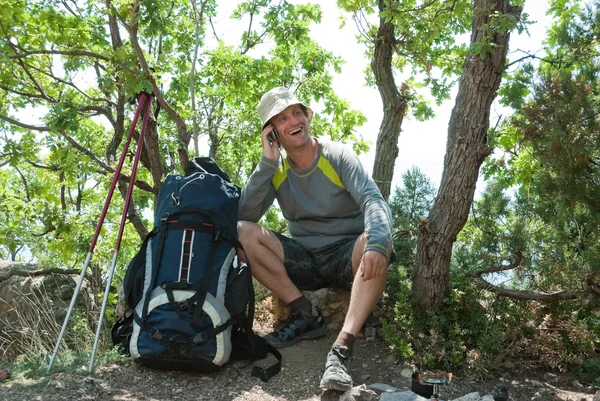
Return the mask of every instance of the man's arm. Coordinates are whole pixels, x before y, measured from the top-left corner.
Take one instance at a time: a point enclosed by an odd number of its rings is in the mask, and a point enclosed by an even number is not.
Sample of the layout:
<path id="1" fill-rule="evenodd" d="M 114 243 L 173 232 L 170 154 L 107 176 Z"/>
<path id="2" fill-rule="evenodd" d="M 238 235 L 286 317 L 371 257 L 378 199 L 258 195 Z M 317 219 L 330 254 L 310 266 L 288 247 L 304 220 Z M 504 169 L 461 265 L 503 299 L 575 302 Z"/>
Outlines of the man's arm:
<path id="1" fill-rule="evenodd" d="M 352 151 L 352 155 L 345 155 L 349 169 L 350 175 L 344 182 L 348 190 L 359 205 L 364 217 L 365 233 L 367 241 L 357 274 L 361 274 L 362 281 L 367 281 L 385 274 L 390 256 L 388 253 L 392 230 L 392 223 L 391 212 L 379 189 L 373 180 L 367 173 L 357 156 Z"/>
<path id="2" fill-rule="evenodd" d="M 278 167 L 278 162 L 275 162 L 263 156 L 242 190 L 239 206 L 239 212 L 238 219 L 253 222 L 258 222 L 273 202 L 275 198 L 275 190 L 272 184 L 272 179 Z"/>
<path id="3" fill-rule="evenodd" d="M 358 204 L 364 216 L 365 231 L 368 241 L 365 250 L 375 250 L 388 257 L 388 249 L 392 231 L 392 223 L 391 212 L 387 203 L 383 198 L 379 189 L 373 180 L 367 173 L 357 156 L 354 152 L 347 148 L 342 148 L 340 177 L 345 187 Z"/>
<path id="4" fill-rule="evenodd" d="M 340 177 L 345 187 L 357 203 L 364 216 L 365 235 L 367 239 L 365 250 L 358 273 L 365 281 L 382 275 L 387 268 L 389 258 L 388 251 L 391 238 L 392 226 L 391 212 L 387 203 L 383 198 L 378 187 L 366 171 L 353 151 L 344 147 L 336 149 L 339 153 L 338 165 Z"/>

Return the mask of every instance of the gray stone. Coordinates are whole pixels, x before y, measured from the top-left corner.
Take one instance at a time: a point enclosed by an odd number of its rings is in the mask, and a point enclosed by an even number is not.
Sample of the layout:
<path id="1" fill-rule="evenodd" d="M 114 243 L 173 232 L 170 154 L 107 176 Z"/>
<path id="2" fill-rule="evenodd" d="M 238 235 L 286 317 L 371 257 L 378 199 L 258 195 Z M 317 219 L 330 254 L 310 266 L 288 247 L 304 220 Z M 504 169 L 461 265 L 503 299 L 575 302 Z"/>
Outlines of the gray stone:
<path id="1" fill-rule="evenodd" d="M 366 385 L 362 385 L 358 386 L 351 389 L 342 394 L 342 396 L 338 399 L 341 401 L 375 401 L 379 400 L 379 396 L 373 390 L 367 389 Z"/>
<path id="2" fill-rule="evenodd" d="M 598 390 L 594 396 L 592 401 L 600 401 L 600 389 L 599 392 Z"/>
<path id="3" fill-rule="evenodd" d="M 399 389 L 395 387 L 386 384 L 380 383 L 375 383 L 367 386 L 367 388 L 368 388 L 374 391 L 378 394 L 380 394 L 388 392 L 394 392 L 399 391 Z"/>
<path id="4" fill-rule="evenodd" d="M 403 392 L 382 393 L 379 399 L 381 401 L 429 401 L 429 400 L 416 394 L 411 391 L 401 391 Z"/>
<path id="5" fill-rule="evenodd" d="M 552 394 L 552 392 L 548 389 L 543 388 L 541 389 L 535 393 L 531 399 L 533 401 L 544 401 L 549 399 Z"/>
<path id="6" fill-rule="evenodd" d="M 488 395 L 483 396 L 480 401 L 494 401 L 494 399 L 492 395 L 490 394 L 486 394 Z"/>
<path id="7" fill-rule="evenodd" d="M 400 375 L 403 377 L 410 379 L 412 378 L 413 371 L 410 369 L 406 368 L 401 371 Z"/>
<path id="8" fill-rule="evenodd" d="M 547 381 L 552 382 L 556 382 L 558 379 L 557 375 L 553 373 L 549 372 L 546 372 L 544 375 L 544 379 Z"/>
<path id="9" fill-rule="evenodd" d="M 371 375 L 367 373 L 360 376 L 359 381 L 360 382 L 365 383 L 370 380 L 371 376 Z"/>
<path id="10" fill-rule="evenodd" d="M 397 363 L 397 359 L 395 355 L 391 354 L 385 358 L 384 363 L 388 366 L 394 365 Z"/>
<path id="11" fill-rule="evenodd" d="M 372 327 L 366 327 L 365 330 L 365 335 L 368 339 L 370 338 L 374 338 L 376 335 L 376 328 Z"/>
<path id="12" fill-rule="evenodd" d="M 454 399 L 453 401 L 480 401 L 481 397 L 479 393 L 480 392 L 472 392 L 474 393 L 470 393 L 459 398 Z"/>

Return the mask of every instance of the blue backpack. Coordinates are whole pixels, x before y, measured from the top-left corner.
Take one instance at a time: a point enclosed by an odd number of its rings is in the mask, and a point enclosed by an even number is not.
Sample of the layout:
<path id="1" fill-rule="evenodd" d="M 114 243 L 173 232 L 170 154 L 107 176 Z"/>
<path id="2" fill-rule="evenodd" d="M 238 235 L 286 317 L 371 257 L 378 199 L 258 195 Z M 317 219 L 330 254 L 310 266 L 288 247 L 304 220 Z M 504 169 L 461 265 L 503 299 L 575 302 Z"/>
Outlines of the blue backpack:
<path id="1" fill-rule="evenodd" d="M 123 345 L 135 361 L 152 368 L 210 373 L 219 370 L 228 360 L 263 359 L 270 351 L 279 361 L 268 368 L 253 367 L 252 375 L 265 381 L 280 371 L 281 354 L 252 331 L 254 316 L 254 289 L 249 265 L 238 260 L 237 251 L 244 252 L 237 234 L 237 222 L 240 188 L 231 183 L 226 173 L 210 158 L 196 158 L 191 161 L 185 176 L 173 175 L 167 177 L 159 192 L 155 214 L 155 225 L 128 266 L 123 285 L 128 311 L 116 321 L 112 331 L 113 343 Z"/>

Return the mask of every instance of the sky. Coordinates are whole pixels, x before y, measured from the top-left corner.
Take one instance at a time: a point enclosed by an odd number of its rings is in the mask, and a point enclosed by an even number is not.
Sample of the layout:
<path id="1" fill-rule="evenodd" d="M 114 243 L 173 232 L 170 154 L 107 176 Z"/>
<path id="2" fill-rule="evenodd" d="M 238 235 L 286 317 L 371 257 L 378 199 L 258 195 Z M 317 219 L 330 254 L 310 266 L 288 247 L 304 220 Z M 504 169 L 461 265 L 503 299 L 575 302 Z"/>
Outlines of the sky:
<path id="1" fill-rule="evenodd" d="M 371 151 L 359 156 L 368 172 L 372 172 L 375 153 L 375 144 L 383 114 L 381 98 L 377 89 L 365 86 L 364 70 L 368 67 L 370 60 L 364 56 L 365 48 L 355 40 L 358 31 L 353 21 L 349 20 L 343 29 L 339 29 L 338 16 L 342 13 L 337 9 L 335 1 L 318 2 L 323 12 L 322 22 L 311 26 L 313 39 L 323 47 L 346 61 L 342 68 L 342 73 L 334 76 L 333 87 L 338 95 L 350 102 L 352 108 L 359 110 L 365 114 L 368 120 L 366 124 L 357 128 L 356 132 L 371 143 Z M 398 144 L 399 153 L 395 166 L 392 188 L 401 185 L 401 174 L 414 166 L 418 167 L 432 182 L 437 187 L 440 182 L 443 168 L 448 124 L 457 90 L 455 87 L 450 99 L 445 101 L 439 106 L 433 105 L 436 117 L 422 123 L 409 116 L 404 120 Z M 510 39 L 509 58 L 515 59 L 521 57 L 521 53 L 511 53 L 518 49 L 538 51 L 542 48 L 542 41 L 549 21 L 545 14 L 547 7 L 547 0 L 527 0 L 523 13 L 528 13 L 530 21 L 539 21 L 529 28 L 529 34 L 513 34 Z M 233 24 L 225 18 L 216 19 L 216 28 L 226 37 L 239 38 L 239 33 L 235 32 L 244 24 Z M 498 104 L 493 104 L 490 119 L 495 122 L 500 114 L 507 116 L 507 110 L 503 110 Z M 220 3 L 219 17 L 227 14 L 227 9 Z M 480 178 L 477 192 L 485 185 Z M 315 112 L 319 111 L 318 105 L 311 105 Z M 402 81 L 397 79 L 398 84 Z"/>

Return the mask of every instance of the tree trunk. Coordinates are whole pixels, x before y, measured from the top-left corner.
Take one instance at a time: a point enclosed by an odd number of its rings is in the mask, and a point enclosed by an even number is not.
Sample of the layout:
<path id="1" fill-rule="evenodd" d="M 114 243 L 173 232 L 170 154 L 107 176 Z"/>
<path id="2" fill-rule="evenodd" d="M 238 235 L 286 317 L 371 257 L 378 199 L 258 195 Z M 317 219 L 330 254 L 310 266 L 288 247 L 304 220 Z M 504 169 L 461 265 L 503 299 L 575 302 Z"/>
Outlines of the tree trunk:
<path id="1" fill-rule="evenodd" d="M 382 100 L 384 113 L 376 144 L 376 152 L 372 176 L 379 188 L 386 202 L 390 195 L 395 162 L 399 151 L 397 143 L 407 105 L 406 99 L 402 96 L 395 83 L 392 68 L 392 58 L 394 51 L 394 44 L 395 40 L 393 24 L 381 17 L 371 65 Z M 379 7 L 380 13 L 385 11 L 387 6 L 385 0 L 379 0 Z"/>
<path id="2" fill-rule="evenodd" d="M 500 84 L 505 63 L 509 40 L 509 32 L 495 30 L 493 19 L 512 10 L 507 0 L 475 0 L 470 51 L 465 62 L 456 100 L 449 123 L 447 145 L 441 184 L 430 215 L 420 226 L 415 272 L 412 289 L 420 311 L 424 312 L 437 310 L 441 305 L 448 286 L 450 265 L 453 244 L 467 220 L 474 193 L 480 166 L 491 150 L 487 143 L 487 131 L 489 127 L 490 108 Z M 473 45 L 484 42 L 488 43 L 491 50 L 485 53 L 476 54 L 473 49 L 482 48 Z"/>

